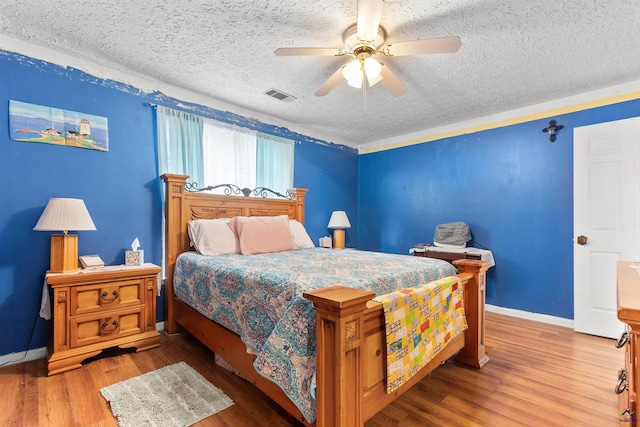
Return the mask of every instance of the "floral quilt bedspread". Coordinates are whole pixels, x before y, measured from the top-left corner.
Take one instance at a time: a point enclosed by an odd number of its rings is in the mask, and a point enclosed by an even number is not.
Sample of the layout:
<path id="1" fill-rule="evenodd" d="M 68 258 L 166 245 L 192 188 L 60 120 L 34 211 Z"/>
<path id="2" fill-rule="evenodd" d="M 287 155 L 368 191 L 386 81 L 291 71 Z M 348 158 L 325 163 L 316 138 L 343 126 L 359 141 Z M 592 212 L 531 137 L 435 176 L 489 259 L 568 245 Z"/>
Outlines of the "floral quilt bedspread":
<path id="1" fill-rule="evenodd" d="M 174 288 L 177 297 L 207 317 L 238 334 L 250 350 L 258 354 L 253 366 L 259 373 L 279 385 L 310 423 L 315 422 L 315 314 L 311 302 L 302 297 L 303 292 L 328 286 L 339 285 L 368 290 L 381 295 L 456 274 L 456 268 L 446 262 L 429 258 L 361 251 L 316 248 L 255 255 L 226 255 L 215 257 L 203 256 L 193 252 L 181 254 L 177 260 L 174 275 Z"/>

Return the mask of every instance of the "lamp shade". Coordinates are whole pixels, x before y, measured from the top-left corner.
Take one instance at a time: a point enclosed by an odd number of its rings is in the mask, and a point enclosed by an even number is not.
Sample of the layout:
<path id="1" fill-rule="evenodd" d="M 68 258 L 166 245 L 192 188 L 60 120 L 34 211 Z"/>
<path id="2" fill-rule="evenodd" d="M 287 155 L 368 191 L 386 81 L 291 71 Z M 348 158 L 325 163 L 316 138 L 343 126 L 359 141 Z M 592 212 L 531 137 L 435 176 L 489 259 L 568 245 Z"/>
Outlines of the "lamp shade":
<path id="1" fill-rule="evenodd" d="M 341 229 L 350 228 L 351 226 L 345 211 L 333 211 L 327 228 L 334 229 Z"/>
<path id="2" fill-rule="evenodd" d="M 82 199 L 64 198 L 51 198 L 33 229 L 37 231 L 68 231 L 97 230 Z"/>

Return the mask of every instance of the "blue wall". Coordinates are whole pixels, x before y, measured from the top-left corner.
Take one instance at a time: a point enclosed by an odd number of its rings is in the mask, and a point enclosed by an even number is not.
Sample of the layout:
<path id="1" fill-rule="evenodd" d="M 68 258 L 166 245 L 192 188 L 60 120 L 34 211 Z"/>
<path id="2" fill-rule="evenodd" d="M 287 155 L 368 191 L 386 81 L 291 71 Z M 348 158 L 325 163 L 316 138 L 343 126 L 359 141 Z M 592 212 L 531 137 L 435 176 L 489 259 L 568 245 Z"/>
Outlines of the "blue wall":
<path id="1" fill-rule="evenodd" d="M 136 236 L 141 240 L 147 262 L 161 263 L 161 210 L 156 169 L 152 113 L 146 102 L 177 108 L 179 103 L 201 115 L 296 140 L 294 186 L 308 188 L 306 226 L 313 240 L 330 233 L 326 227 L 332 210 L 346 210 L 353 227 L 347 231 L 347 246 L 393 253 L 405 253 L 418 242 L 431 242 L 436 224 L 460 220 L 470 224 L 475 241 L 493 250 L 497 266 L 489 271 L 487 302 L 494 305 L 573 319 L 573 225 L 572 152 L 574 127 L 638 116 L 640 101 L 634 101 L 553 117 L 565 126 L 554 144 L 540 130 L 548 125 L 548 119 L 516 125 L 360 156 L 352 149 L 318 140 L 245 117 L 166 97 L 160 93 L 146 93 L 114 81 L 98 79 L 72 68 L 63 68 L 45 62 L 0 50 L 0 117 L 5 117 L 0 128 L 0 235 L 0 355 L 43 347 L 51 335 L 51 323 L 37 317 L 44 274 L 49 264 L 50 233 L 32 231 L 49 197 L 76 197 L 84 199 L 98 230 L 79 233 L 79 254 L 98 254 L 109 264 L 122 264 L 125 249 Z M 8 138 L 8 100 L 15 100 L 108 117 L 110 150 L 106 153 L 83 149 L 13 141 Z M 163 303 L 158 299 L 158 320 L 163 320 Z"/>
<path id="2" fill-rule="evenodd" d="M 155 157 L 154 129 L 152 109 L 143 104 L 149 102 L 176 108 L 179 102 L 199 114 L 296 140 L 294 186 L 309 188 L 306 216 L 307 229 L 314 240 L 328 233 L 326 226 L 333 209 L 345 209 L 357 228 L 357 153 L 353 149 L 320 141 L 228 112 L 219 111 L 169 98 L 159 93 L 148 94 L 117 82 L 99 79 L 72 68 L 63 68 L 31 58 L 0 50 L 0 117 L 4 117 L 0 131 L 0 234 L 0 331 L 0 355 L 43 347 L 51 335 L 51 323 L 38 317 L 44 273 L 49 267 L 50 233 L 32 231 L 50 196 L 83 198 L 98 230 L 79 232 L 79 254 L 99 254 L 107 264 L 123 264 L 125 251 L 135 237 L 139 238 L 145 253 L 145 261 L 161 264 L 161 209 Z M 109 126 L 109 152 L 9 140 L 8 109 L 9 99 L 107 117 Z M 163 320 L 163 300 L 158 298 L 158 319 Z M 352 246 L 356 245 L 355 233 L 350 233 Z"/>
<path id="3" fill-rule="evenodd" d="M 573 127 L 639 116 L 640 101 L 636 100 L 554 117 L 564 127 L 554 144 L 541 130 L 548 126 L 549 119 L 530 122 L 359 156 L 359 248 L 394 253 L 405 253 L 417 243 L 432 243 L 436 224 L 462 220 L 470 225 L 474 241 L 492 250 L 497 265 L 488 272 L 487 302 L 497 306 L 573 319 Z"/>

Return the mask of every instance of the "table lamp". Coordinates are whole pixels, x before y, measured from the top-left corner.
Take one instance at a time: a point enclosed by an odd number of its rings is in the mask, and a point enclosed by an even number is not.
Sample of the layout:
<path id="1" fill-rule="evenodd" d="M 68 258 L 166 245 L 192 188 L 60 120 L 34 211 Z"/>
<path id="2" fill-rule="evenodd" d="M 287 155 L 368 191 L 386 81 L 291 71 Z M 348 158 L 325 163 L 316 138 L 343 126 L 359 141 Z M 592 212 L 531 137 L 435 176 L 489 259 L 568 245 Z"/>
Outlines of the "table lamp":
<path id="1" fill-rule="evenodd" d="M 51 235 L 50 273 L 69 273 L 79 271 L 78 260 L 78 234 L 68 234 L 69 230 L 79 231 L 86 230 L 97 230 L 82 199 L 62 198 L 51 198 L 33 229 L 37 231 L 60 231 L 64 233 Z"/>
<path id="2" fill-rule="evenodd" d="M 345 211 L 333 211 L 328 225 L 328 229 L 329 228 L 334 230 L 333 238 L 334 248 L 337 249 L 344 249 L 345 245 L 345 233 L 344 229 L 352 227 L 351 226 Z"/>

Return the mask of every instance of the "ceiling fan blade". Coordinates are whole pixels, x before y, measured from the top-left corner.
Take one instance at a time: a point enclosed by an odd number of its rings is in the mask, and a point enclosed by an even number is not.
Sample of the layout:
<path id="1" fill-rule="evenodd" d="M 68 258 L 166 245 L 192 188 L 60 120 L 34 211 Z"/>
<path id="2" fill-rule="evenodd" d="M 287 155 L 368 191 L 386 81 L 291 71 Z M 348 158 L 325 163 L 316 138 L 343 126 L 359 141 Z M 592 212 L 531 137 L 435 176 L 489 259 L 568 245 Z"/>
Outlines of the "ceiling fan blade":
<path id="1" fill-rule="evenodd" d="M 453 53 L 458 51 L 462 44 L 460 39 L 458 36 L 436 38 L 430 39 L 400 42 L 385 46 L 381 49 L 386 56 L 401 56 L 417 54 L 446 53 Z"/>
<path id="2" fill-rule="evenodd" d="M 365 41 L 374 41 L 377 35 L 382 13 L 383 4 L 383 0 L 358 0 L 357 9 L 357 35 L 360 40 Z"/>
<path id="3" fill-rule="evenodd" d="M 344 51 L 342 49 L 334 48 L 306 48 L 279 48 L 274 51 L 276 56 L 303 56 L 310 55 L 333 56 L 340 56 L 344 55 Z"/>
<path id="4" fill-rule="evenodd" d="M 406 86 L 400 80 L 385 64 L 382 64 L 381 74 L 383 78 L 380 82 L 394 96 L 400 96 L 404 94 L 406 90 Z"/>
<path id="5" fill-rule="evenodd" d="M 343 67 L 339 67 L 337 71 L 328 78 L 323 84 L 314 94 L 316 96 L 324 96 L 328 94 L 335 86 L 343 80 L 343 75 L 342 71 Z"/>

